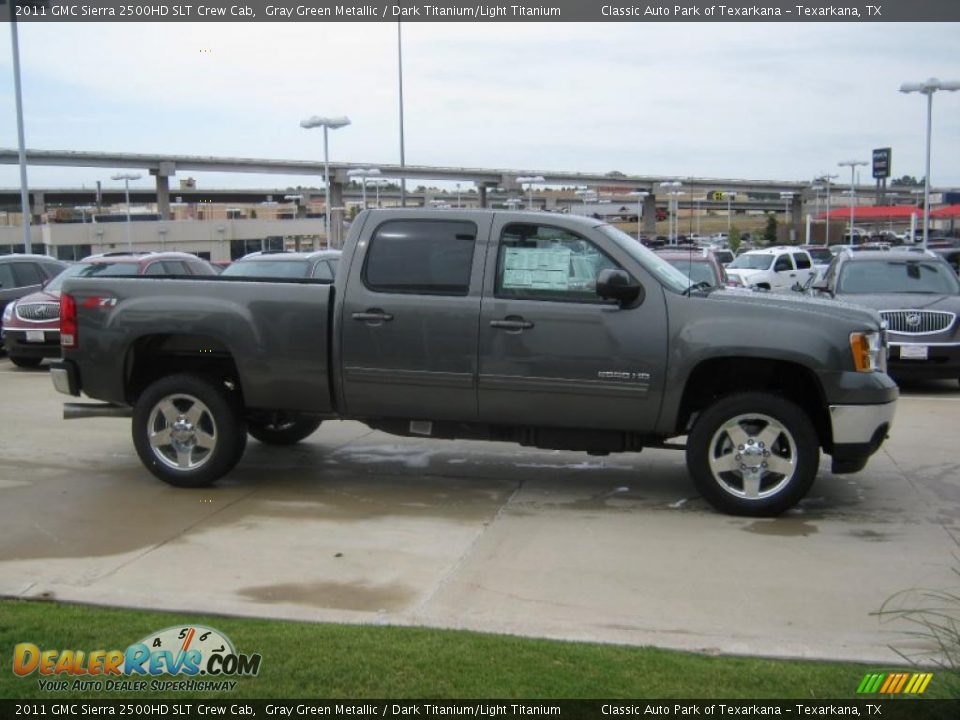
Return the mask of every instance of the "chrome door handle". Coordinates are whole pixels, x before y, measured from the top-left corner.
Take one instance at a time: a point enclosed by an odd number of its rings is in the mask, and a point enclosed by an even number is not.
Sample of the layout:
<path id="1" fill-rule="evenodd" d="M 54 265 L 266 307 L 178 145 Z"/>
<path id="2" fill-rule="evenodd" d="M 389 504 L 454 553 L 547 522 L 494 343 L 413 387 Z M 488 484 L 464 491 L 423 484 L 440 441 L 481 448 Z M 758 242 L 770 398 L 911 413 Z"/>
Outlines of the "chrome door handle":
<path id="1" fill-rule="evenodd" d="M 379 310 L 370 310 L 366 312 L 356 312 L 351 315 L 354 320 L 368 322 L 388 322 L 393 320 L 393 315 Z"/>
<path id="2" fill-rule="evenodd" d="M 525 329 L 529 329 L 534 327 L 534 323 L 520 319 L 505 319 L 503 320 L 494 320 L 490 321 L 490 326 L 495 328 L 504 329 L 511 331 L 521 331 Z"/>

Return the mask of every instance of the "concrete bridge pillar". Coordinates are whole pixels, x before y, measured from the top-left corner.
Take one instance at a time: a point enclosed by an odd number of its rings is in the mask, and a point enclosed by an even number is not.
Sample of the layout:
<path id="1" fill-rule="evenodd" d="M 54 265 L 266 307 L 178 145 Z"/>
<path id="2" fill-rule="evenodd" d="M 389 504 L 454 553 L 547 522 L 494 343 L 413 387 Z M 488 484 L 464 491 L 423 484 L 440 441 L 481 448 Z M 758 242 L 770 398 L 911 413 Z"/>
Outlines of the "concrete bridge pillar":
<path id="1" fill-rule="evenodd" d="M 330 219 L 329 225 L 330 229 L 330 237 L 328 241 L 330 247 L 340 249 L 343 245 L 343 225 L 345 208 L 344 205 L 344 183 L 332 178 L 330 185 L 330 195 L 331 207 L 325 209 Z"/>
<path id="2" fill-rule="evenodd" d="M 643 205 L 643 232 L 648 235 L 656 235 L 656 197 L 652 192 L 644 198 Z"/>
<path id="3" fill-rule="evenodd" d="M 176 172 L 174 163 L 165 161 L 159 163 L 158 169 L 151 169 L 150 173 L 156 177 L 156 192 L 158 213 L 161 220 L 171 220 L 169 179 Z"/>

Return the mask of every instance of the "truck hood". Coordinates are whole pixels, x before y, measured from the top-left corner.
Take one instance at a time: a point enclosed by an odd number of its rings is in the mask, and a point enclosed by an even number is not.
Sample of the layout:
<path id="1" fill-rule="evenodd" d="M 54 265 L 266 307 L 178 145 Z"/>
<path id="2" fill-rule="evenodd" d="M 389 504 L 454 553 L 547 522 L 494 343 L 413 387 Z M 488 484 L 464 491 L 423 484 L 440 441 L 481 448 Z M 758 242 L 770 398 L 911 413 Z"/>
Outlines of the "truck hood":
<path id="1" fill-rule="evenodd" d="M 875 310 L 933 310 L 951 312 L 960 314 L 960 296 L 951 294 L 890 293 L 878 294 L 850 294 L 837 296 L 839 300 L 846 304 L 854 305 Z"/>
<path id="2" fill-rule="evenodd" d="M 746 312 L 754 313 L 765 310 L 774 313 L 790 312 L 807 314 L 811 323 L 831 322 L 837 320 L 863 324 L 875 329 L 879 328 L 881 319 L 876 309 L 861 307 L 837 300 L 815 298 L 798 293 L 783 293 L 763 292 L 735 289 L 726 289 L 712 292 L 707 295 L 710 301 L 743 307 Z"/>

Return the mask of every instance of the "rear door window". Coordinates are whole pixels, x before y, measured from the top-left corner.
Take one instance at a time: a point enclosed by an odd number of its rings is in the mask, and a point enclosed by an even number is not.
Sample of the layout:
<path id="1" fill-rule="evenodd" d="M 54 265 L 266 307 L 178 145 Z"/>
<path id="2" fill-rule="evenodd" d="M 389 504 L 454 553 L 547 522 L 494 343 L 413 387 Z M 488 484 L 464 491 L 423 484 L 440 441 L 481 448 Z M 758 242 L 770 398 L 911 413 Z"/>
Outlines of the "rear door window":
<path id="1" fill-rule="evenodd" d="M 790 260 L 790 256 L 785 254 L 786 255 L 779 255 L 776 260 L 773 269 L 776 272 L 781 272 L 790 271 L 794 269 Z"/>
<path id="2" fill-rule="evenodd" d="M 21 287 L 39 285 L 43 282 L 43 277 L 38 266 L 31 262 L 17 262 L 12 265 L 17 287 Z"/>
<path id="3" fill-rule="evenodd" d="M 477 229 L 473 222 L 438 220 L 396 220 L 383 223 L 374 232 L 365 260 L 362 277 L 365 286 L 373 292 L 436 295 L 468 295 Z"/>
<path id="4" fill-rule="evenodd" d="M 809 269 L 811 266 L 810 257 L 803 253 L 794 253 L 793 258 L 797 269 Z"/>
<path id="5" fill-rule="evenodd" d="M 315 278 L 325 280 L 333 280 L 333 274 L 330 269 L 329 264 L 325 261 L 319 261 L 314 269 L 313 276 Z"/>

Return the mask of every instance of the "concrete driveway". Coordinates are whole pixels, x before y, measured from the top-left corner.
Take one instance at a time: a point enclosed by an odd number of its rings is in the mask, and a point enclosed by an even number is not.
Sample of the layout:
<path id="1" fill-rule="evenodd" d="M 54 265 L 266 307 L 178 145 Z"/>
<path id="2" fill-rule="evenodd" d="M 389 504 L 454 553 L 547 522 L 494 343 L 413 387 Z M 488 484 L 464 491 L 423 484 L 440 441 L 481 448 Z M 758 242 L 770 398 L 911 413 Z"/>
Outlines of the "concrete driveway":
<path id="1" fill-rule="evenodd" d="M 911 649 L 897 623 L 881 623 L 874 614 L 889 596 L 909 588 L 955 586 L 960 533 L 960 486 L 956 430 L 960 409 L 960 385 L 934 382 L 905 389 L 892 439 L 860 475 L 833 477 L 825 460 L 818 481 L 801 508 L 776 520 L 753 520 L 717 515 L 696 496 L 679 452 L 655 450 L 603 458 L 500 444 L 401 439 L 371 431 L 358 423 L 327 423 L 303 445 L 290 449 L 269 448 L 252 440 L 239 467 L 215 489 L 193 491 L 170 488 L 146 473 L 133 452 L 127 420 L 64 420 L 46 371 L 17 370 L 4 357 L 0 362 L 0 595 L 163 609 L 327 621 L 427 625 L 560 638 L 763 655 L 898 661 L 890 646 Z"/>

